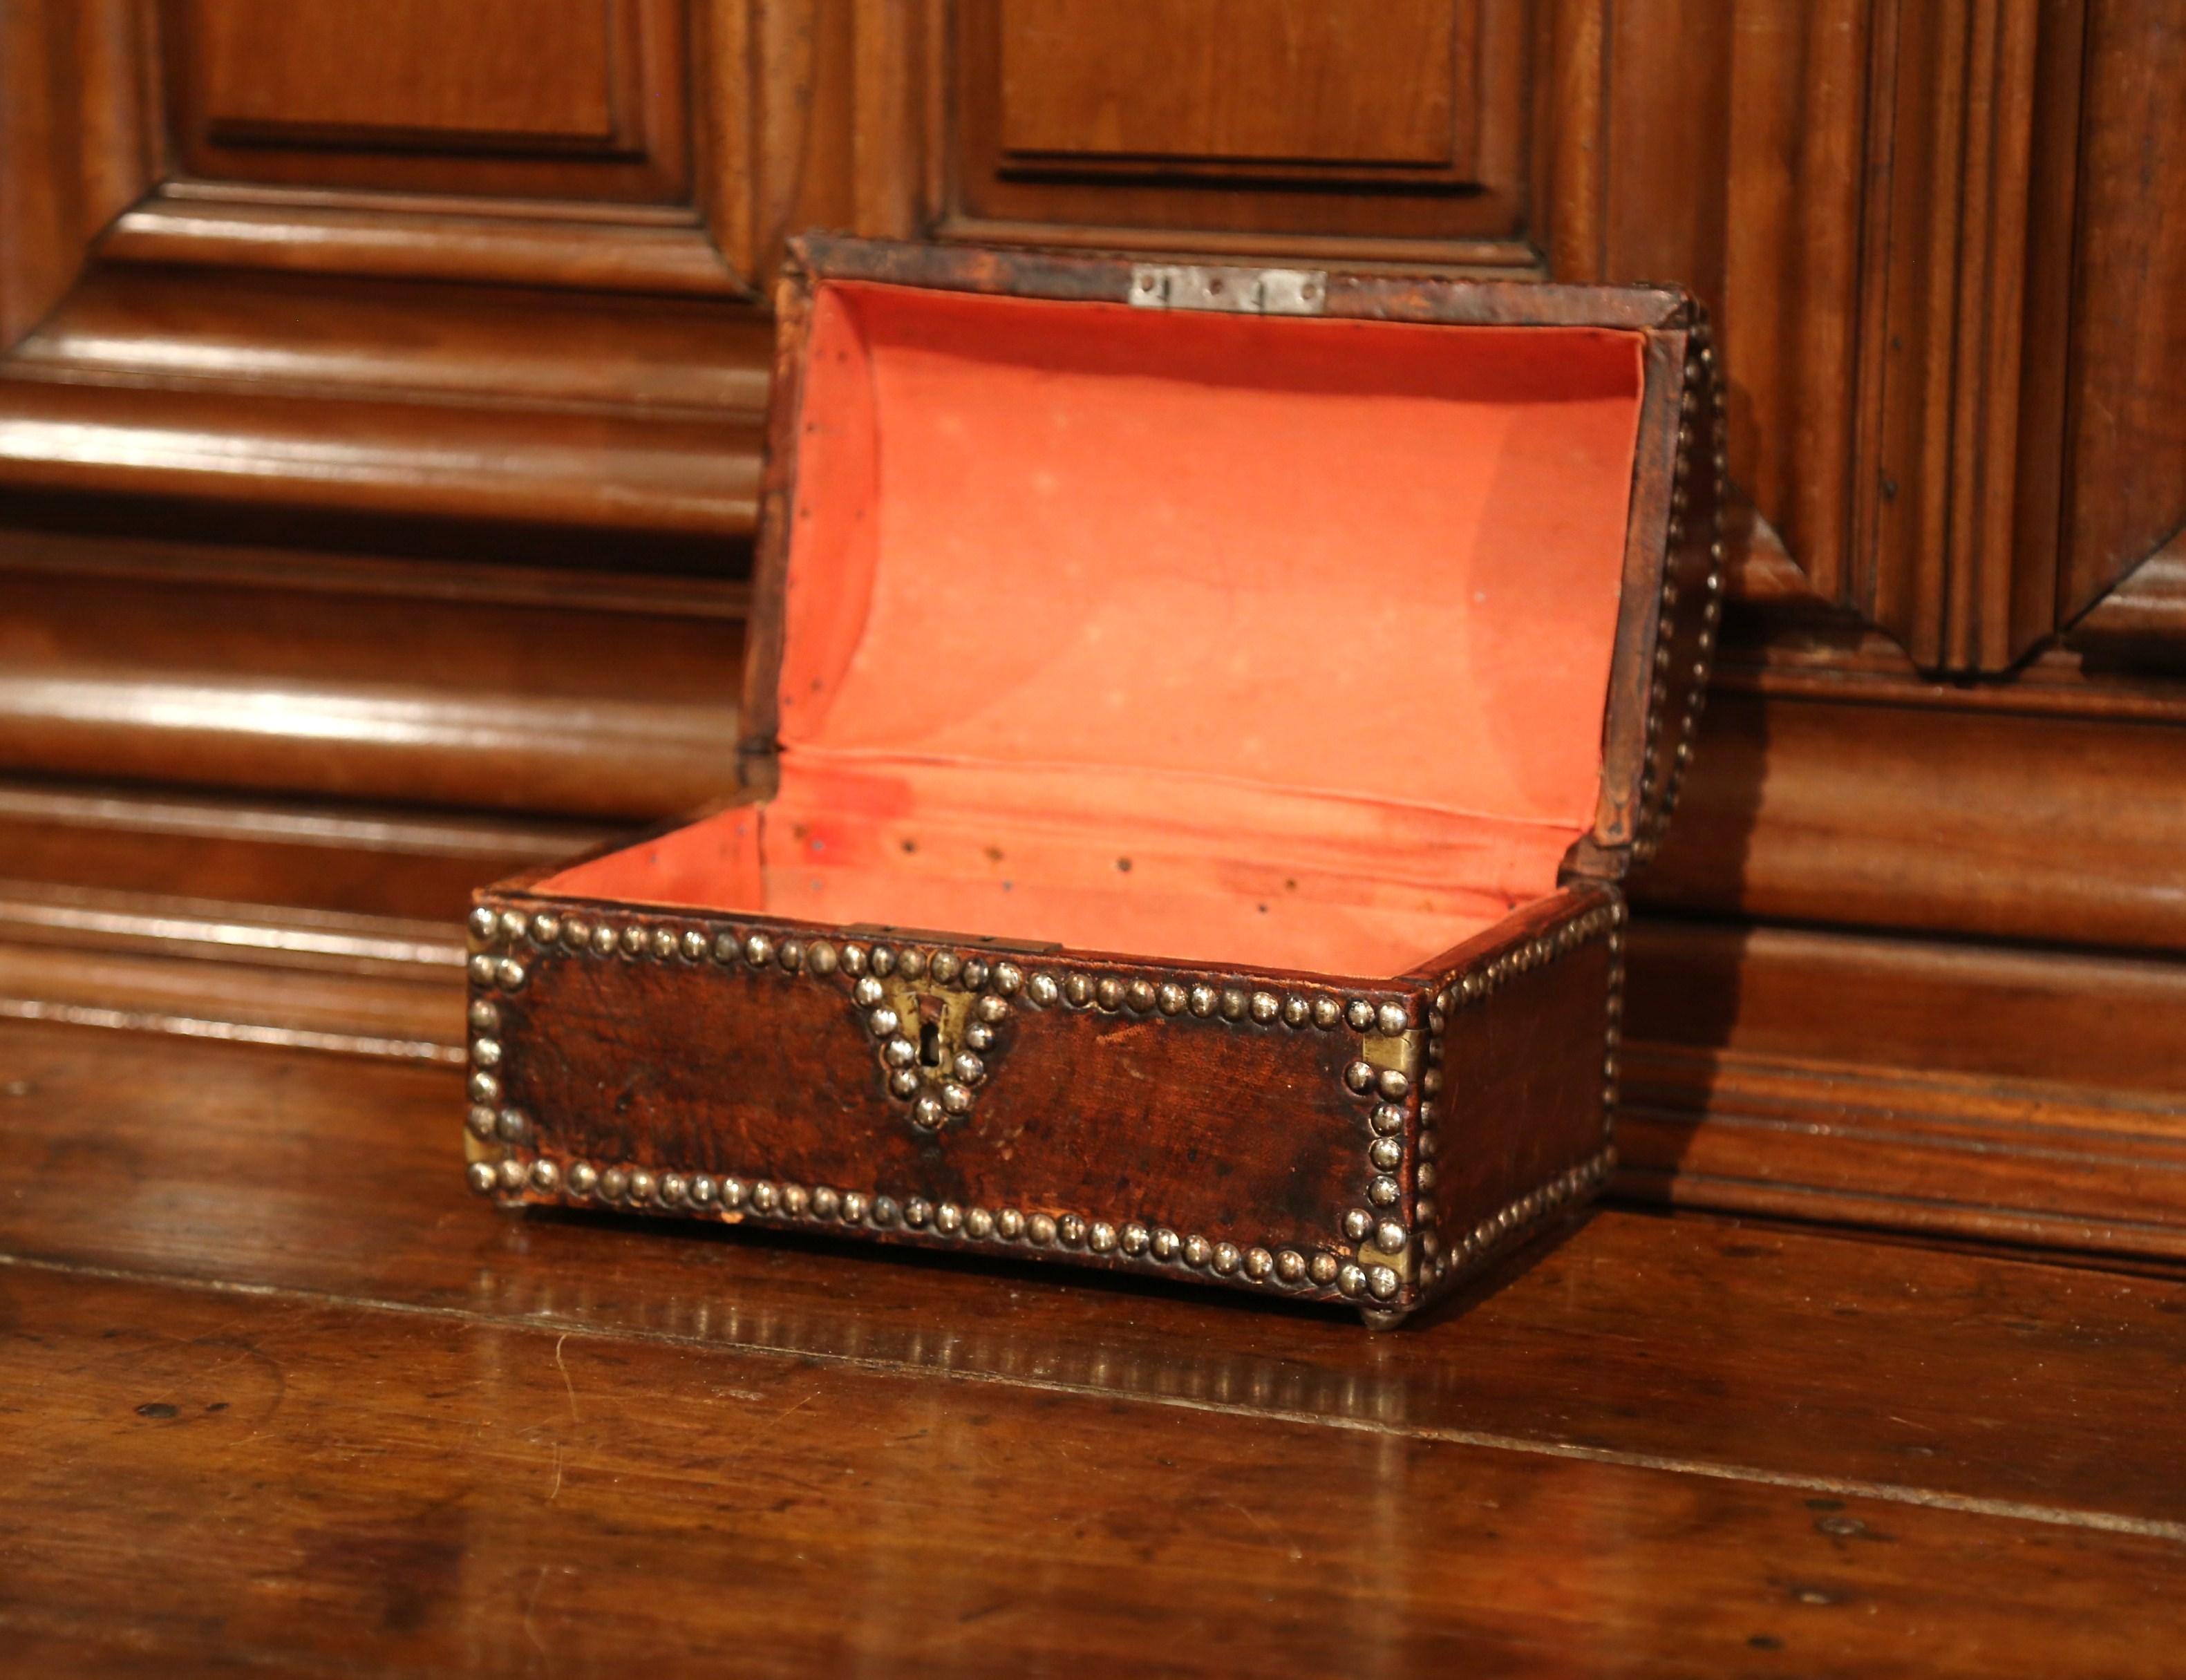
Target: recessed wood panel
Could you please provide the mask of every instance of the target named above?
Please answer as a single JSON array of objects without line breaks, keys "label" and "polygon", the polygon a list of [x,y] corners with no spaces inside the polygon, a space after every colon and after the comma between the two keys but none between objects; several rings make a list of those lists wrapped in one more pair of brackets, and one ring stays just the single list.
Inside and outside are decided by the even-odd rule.
[{"label": "recessed wood panel", "polygon": [[2186,371],[2186,133],[2180,90],[2186,82],[2186,25],[2174,0],[2116,0],[2090,11],[2083,111],[2076,307],[2072,329],[2073,434],[2069,454],[2068,517],[2058,607],[2071,618],[2186,529],[2186,409],[2178,395]]},{"label": "recessed wood panel", "polygon": [[1528,185],[1537,135],[1528,112],[1545,115],[1553,100],[1532,98],[1546,63],[1539,19],[1521,0],[1152,0],[1122,7],[1095,0],[955,0],[939,99],[943,228],[952,236],[1295,251],[1320,241],[1351,254],[1511,264],[1538,261]]},{"label": "recessed wood panel", "polygon": [[[1732,474],[1798,563],[1814,593],[1834,601],[1842,595],[1852,542],[1849,524],[1858,384],[1857,359],[1866,105],[1865,62],[1871,53],[1870,8],[1858,0],[1752,0],[1743,8],[1725,70],[1724,122],[1730,156],[1767,160],[1767,165],[1724,170],[1721,191],[1722,277],[1710,300],[1722,310],[1723,355],[1734,400],[1729,418]],[[1654,193],[1624,194],[1637,234],[1662,223]],[[1636,272],[1665,272],[1656,249],[1646,250]],[[1689,283],[1714,279],[1688,272]]]},{"label": "recessed wood panel", "polygon": [[284,187],[650,202],[687,199],[689,191],[688,20],[684,0],[163,0],[161,48],[177,163],[196,178]]},{"label": "recessed wood panel", "polygon": [[1280,163],[1310,167],[1344,164],[1449,170],[1470,160],[1468,119],[1477,119],[1470,84],[1472,8],[1442,0],[1377,0],[1370,27],[1362,27],[1358,8],[1318,0],[1149,0],[1120,9],[1109,0],[1000,0],[1001,149],[1013,158]]},{"label": "recessed wood panel", "polygon": [[630,116],[625,41],[629,8],[602,0],[377,0],[368,8],[345,0],[196,0],[194,40],[207,132],[221,141],[309,137],[333,143],[415,144],[438,148],[502,142],[611,143]]}]

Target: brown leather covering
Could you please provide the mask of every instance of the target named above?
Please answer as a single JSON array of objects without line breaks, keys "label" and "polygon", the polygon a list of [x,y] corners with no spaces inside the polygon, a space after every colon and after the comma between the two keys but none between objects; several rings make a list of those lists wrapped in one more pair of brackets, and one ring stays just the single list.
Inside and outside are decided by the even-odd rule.
[{"label": "brown leather covering", "polygon": [[1475,1001],[1466,1001],[1464,976],[1489,970],[1512,941],[1483,941],[1473,960],[1447,974],[1438,995],[1455,994],[1441,1037],[1442,1112],[1427,1151],[1431,1218],[1418,1216],[1464,1273],[1493,1253],[1515,1245],[1576,1197],[1541,1191],[1575,1174],[1590,1179],[1606,1170],[1615,1055],[1622,1007],[1623,946],[1621,906],[1612,895],[1589,889],[1542,910],[1526,922],[1530,930],[1550,930],[1605,904],[1614,920],[1611,931],[1555,960],[1514,975]]},{"label": "brown leather covering", "polygon": [[[983,1056],[987,1070],[969,1116],[933,1134],[905,1123],[847,974],[822,978],[768,965],[535,952],[524,986],[500,998],[503,1040],[527,1046],[504,1078],[502,1101],[533,1117],[541,1145],[560,1158],[872,1194],[956,1206],[1164,1227],[1248,1248],[1337,1251],[1340,1210],[1367,1205],[1366,1098],[1348,1090],[1341,1077],[1357,1045],[1354,1033],[1149,1011],[1029,1005],[1020,989]],[[1251,987],[1243,976],[1180,973],[1175,983]],[[712,939],[726,930],[740,944],[754,923],[692,923]],[[1137,969],[1075,965],[1073,972],[1138,977]],[[1099,1259],[1081,1240],[1077,1258]]]}]

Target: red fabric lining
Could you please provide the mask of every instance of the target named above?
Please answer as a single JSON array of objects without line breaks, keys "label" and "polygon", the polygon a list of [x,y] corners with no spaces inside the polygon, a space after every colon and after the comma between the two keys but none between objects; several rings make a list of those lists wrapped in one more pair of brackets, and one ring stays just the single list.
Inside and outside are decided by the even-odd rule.
[{"label": "red fabric lining", "polygon": [[1640,335],[1582,328],[1488,328],[1211,316],[831,283],[816,295],[803,406],[781,690],[782,789],[765,811],[734,811],[554,877],[547,889],[853,922],[877,921],[1184,958],[1370,974],[1400,972],[1553,888],[1562,854],[1593,818],[1642,379]]}]

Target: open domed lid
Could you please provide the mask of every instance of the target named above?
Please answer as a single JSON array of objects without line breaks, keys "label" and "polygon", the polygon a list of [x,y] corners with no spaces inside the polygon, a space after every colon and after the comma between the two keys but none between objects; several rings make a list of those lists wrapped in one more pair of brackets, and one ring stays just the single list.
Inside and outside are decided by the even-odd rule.
[{"label": "open domed lid", "polygon": [[1186,799],[1240,788],[1482,819],[1583,873],[1617,876],[1673,781],[1657,678],[1685,679],[1663,603],[1667,554],[1696,518],[1684,471],[1704,406],[1684,387],[1704,372],[1683,294],[1663,288],[1592,288],[1177,266],[820,238],[801,241],[782,292],[780,358],[746,708],[748,749],[820,765],[978,766],[1025,780],[1129,773]]}]

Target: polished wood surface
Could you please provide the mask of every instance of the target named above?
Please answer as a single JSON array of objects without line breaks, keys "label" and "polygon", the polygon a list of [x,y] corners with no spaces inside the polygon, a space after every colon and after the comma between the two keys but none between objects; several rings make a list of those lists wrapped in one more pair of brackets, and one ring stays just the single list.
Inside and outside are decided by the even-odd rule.
[{"label": "polished wood surface", "polygon": [[493,1212],[459,1186],[453,1068],[47,1023],[0,1023],[0,1112],[17,1173],[0,1203],[0,1623],[20,1672],[618,1672],[636,1650],[658,1672],[1004,1673],[1109,1665],[1174,1674],[1384,1672],[2161,1675],[2186,1626],[2173,1589],[2186,1557],[2186,1504],[2175,1470],[2184,1282],[1710,1220],[1602,1211],[1571,1240],[1387,1337],[1314,1308],[1239,1305],[1170,1289],[737,1233]]}]

